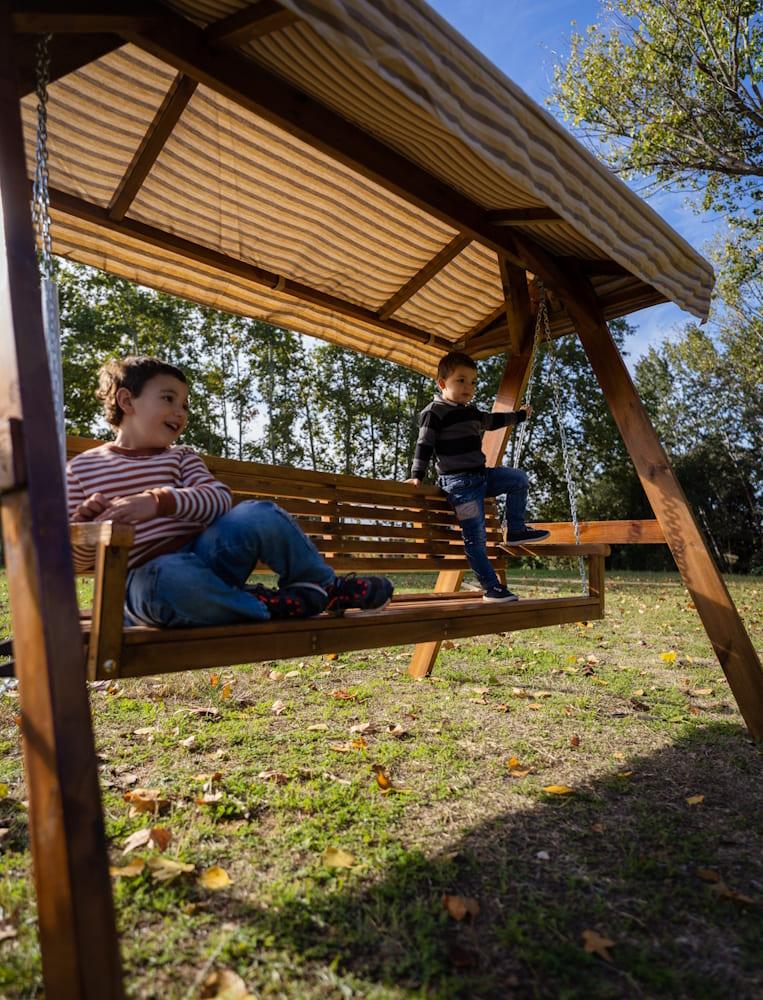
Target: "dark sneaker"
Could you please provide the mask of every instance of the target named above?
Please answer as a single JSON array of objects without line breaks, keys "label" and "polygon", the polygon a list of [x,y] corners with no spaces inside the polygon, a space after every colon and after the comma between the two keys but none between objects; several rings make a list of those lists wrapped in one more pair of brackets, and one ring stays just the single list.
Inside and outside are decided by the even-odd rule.
[{"label": "dark sneaker", "polygon": [[331,614],[340,615],[346,610],[352,608],[366,610],[382,608],[388,604],[392,596],[394,588],[392,583],[387,578],[378,576],[358,577],[354,574],[336,577],[333,583],[328,585],[328,605],[326,610]]},{"label": "dark sneaker", "polygon": [[325,589],[316,584],[308,582],[298,582],[287,588],[268,588],[261,584],[246,587],[245,589],[263,603],[268,609],[271,619],[298,618],[308,618],[319,614],[327,607],[328,595]]},{"label": "dark sneaker", "polygon": [[505,534],[506,544],[525,544],[538,542],[547,538],[551,535],[549,530],[535,529],[524,526],[522,529],[514,531],[507,530]]},{"label": "dark sneaker", "polygon": [[519,597],[503,586],[499,586],[490,588],[484,592],[482,600],[486,602],[503,603],[517,601]]}]

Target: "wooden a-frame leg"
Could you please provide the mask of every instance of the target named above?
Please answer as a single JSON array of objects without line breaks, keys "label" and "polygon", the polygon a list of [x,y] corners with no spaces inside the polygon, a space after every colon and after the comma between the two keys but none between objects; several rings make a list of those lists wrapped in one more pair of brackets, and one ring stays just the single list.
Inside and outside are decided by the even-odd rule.
[{"label": "wooden a-frame leg", "polygon": [[580,270],[563,269],[553,256],[517,232],[511,236],[517,253],[535,273],[556,289],[580,337],[582,343],[684,582],[690,593],[752,737],[763,741],[763,668],[699,528],[686,498],[635,388],[619,351],[611,336],[590,282]]},{"label": "wooden a-frame leg", "polygon": [[[530,374],[532,336],[534,319],[524,271],[512,266],[501,258],[499,262],[504,286],[511,343],[522,345],[522,353],[513,353],[508,360],[499,387],[493,408],[494,412],[504,412],[515,409],[522,397]],[[431,674],[441,645],[440,641],[416,644],[407,672],[413,677],[418,678]],[[511,427],[485,433],[483,440],[483,449],[488,467],[500,466],[506,448]],[[464,571],[449,570],[439,573],[435,588],[436,593],[455,592],[460,589],[465,575]]]},{"label": "wooden a-frame leg", "polygon": [[122,1000],[123,994],[95,751],[85,680],[83,644],[79,625],[62,474],[44,339],[17,86],[13,66],[11,19],[7,2],[0,0],[0,193],[5,254],[0,251],[0,482],[4,549],[7,568],[29,808],[29,828],[35,876],[45,995],[54,1000]]},{"label": "wooden a-frame leg", "polygon": [[759,659],[672,468],[640,399],[587,281],[581,276],[578,294],[565,297],[565,302],[654,512],[659,522],[683,580],[693,600],[752,737],[763,741],[763,670]]},{"label": "wooden a-frame leg", "polygon": [[[420,643],[415,646],[408,670],[409,675],[414,678],[419,678],[430,675],[441,646],[441,640],[431,642]],[[435,593],[449,593],[458,591],[461,587],[465,574],[464,570],[452,570],[448,571],[441,571],[438,575],[435,587]]]}]

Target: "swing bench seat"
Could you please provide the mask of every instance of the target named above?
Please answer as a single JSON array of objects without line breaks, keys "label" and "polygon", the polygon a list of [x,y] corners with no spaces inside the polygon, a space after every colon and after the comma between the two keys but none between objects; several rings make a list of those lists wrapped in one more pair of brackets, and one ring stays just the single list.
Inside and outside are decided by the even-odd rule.
[{"label": "swing bench seat", "polygon": [[[503,546],[496,505],[489,500],[486,515],[489,556],[499,572],[510,555],[584,556],[588,564],[588,594],[499,604],[482,602],[480,592],[471,591],[397,594],[386,608],[374,611],[349,611],[343,616],[176,629],[123,626],[123,604],[128,555],[134,532],[131,526],[106,522],[70,524],[71,543],[95,547],[93,607],[80,614],[90,680],[143,675],[427,642],[602,618],[604,613],[603,580],[607,544]],[[296,469],[204,456],[211,473],[232,488],[234,503],[246,500],[272,500],[291,513],[337,573],[405,573],[468,569],[459,529],[450,506],[436,487],[413,487],[404,483]],[[103,442],[70,437],[68,444],[69,457]]]}]

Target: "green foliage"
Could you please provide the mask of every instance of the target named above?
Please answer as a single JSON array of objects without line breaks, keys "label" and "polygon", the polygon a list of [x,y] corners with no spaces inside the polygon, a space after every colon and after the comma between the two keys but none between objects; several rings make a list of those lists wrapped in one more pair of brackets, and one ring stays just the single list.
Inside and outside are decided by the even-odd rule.
[{"label": "green foliage", "polygon": [[651,349],[637,364],[636,383],[662,441],[674,462],[676,471],[722,568],[744,572],[759,567],[763,561],[763,520],[761,516],[761,497],[763,493],[763,399],[760,392],[761,359],[747,339],[722,335],[718,344],[697,326],[688,325],[676,340]]},{"label": "green foliage", "polygon": [[759,86],[763,72],[763,30],[760,0],[731,0],[723,3],[701,0],[605,0],[600,23],[590,26],[584,35],[573,33],[569,58],[556,69],[552,101],[589,138],[600,145],[601,153],[612,166],[628,175],[651,175],[660,183],[703,191],[705,208],[738,206],[750,193],[759,197],[759,183],[763,170],[763,98]]}]

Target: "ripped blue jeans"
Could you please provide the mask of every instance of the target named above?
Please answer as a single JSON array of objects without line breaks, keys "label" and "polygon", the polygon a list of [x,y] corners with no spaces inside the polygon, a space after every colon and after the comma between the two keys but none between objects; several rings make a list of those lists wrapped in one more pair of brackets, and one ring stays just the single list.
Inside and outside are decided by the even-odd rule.
[{"label": "ripped blue jeans", "polygon": [[509,531],[520,530],[524,525],[528,488],[528,476],[523,470],[509,467],[496,467],[469,473],[459,473],[439,476],[438,483],[454,509],[460,525],[467,559],[481,586],[487,590],[501,585],[487,555],[484,503],[485,497],[493,497],[506,494],[506,519]]},{"label": "ripped blue jeans", "polygon": [[130,571],[127,577],[125,609],[127,624],[143,624],[165,627],[216,625],[269,619],[267,607],[243,587],[258,562],[266,564],[277,574],[279,587],[287,587],[297,582],[310,582],[325,587],[335,579],[334,571],[327,565],[314,545],[288,513],[270,501],[244,501],[217,519],[177,552],[161,555]]}]

